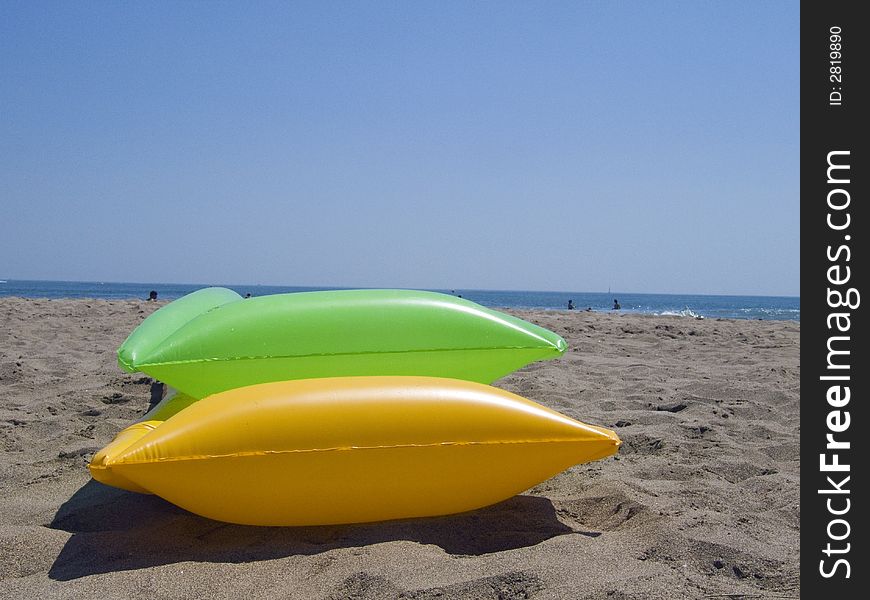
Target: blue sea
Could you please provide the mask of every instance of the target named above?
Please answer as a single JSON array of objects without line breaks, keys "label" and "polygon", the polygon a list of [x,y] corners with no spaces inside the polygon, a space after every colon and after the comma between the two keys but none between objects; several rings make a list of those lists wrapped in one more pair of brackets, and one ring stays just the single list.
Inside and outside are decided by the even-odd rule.
[{"label": "blue sea", "polygon": [[[800,321],[800,297],[698,295],[578,292],[507,291],[459,289],[453,290],[438,289],[434,291],[457,295],[488,307],[497,308],[546,309],[566,309],[569,298],[578,310],[611,311],[614,299],[618,299],[622,312],[693,317]],[[157,291],[159,300],[171,300],[206,286],[201,284],[136,283],[0,280],[0,296],[12,296],[36,298],[53,298],[146,299],[151,290]],[[281,293],[343,288],[325,288],[218,284],[230,288],[243,295],[249,293],[253,296]]]}]

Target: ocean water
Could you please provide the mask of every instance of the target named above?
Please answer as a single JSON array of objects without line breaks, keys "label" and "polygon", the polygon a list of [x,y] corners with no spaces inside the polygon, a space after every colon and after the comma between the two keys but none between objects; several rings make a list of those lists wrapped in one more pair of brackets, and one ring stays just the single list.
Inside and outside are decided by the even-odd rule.
[{"label": "ocean water", "polygon": [[[433,290],[434,291],[458,295],[488,307],[503,308],[566,309],[568,300],[572,299],[577,310],[610,311],[615,298],[619,300],[622,312],[713,318],[777,320],[800,320],[800,297],[690,295],[576,292],[471,290]],[[151,290],[157,291],[159,299],[171,300],[206,286],[202,284],[181,284],[0,280],[0,296],[14,296],[34,298],[53,298],[146,299]],[[243,295],[250,293],[254,296],[281,293],[343,288],[320,288],[281,286],[224,285]]]}]

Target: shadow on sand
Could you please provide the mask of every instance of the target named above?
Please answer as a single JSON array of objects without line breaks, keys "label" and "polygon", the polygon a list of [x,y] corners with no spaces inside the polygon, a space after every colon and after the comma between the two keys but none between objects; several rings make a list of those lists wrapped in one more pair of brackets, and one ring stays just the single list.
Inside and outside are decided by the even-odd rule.
[{"label": "shadow on sand", "polygon": [[597,533],[577,531],[559,521],[549,499],[531,496],[518,496],[496,505],[460,515],[357,525],[306,527],[257,527],[226,524],[193,515],[157,497],[126,492],[90,481],[61,506],[49,527],[73,533],[50,569],[49,576],[56,580],[69,580],[100,573],[137,569],[185,561],[240,563],[299,555],[312,555],[338,548],[359,547],[382,542],[404,540],[436,545],[453,555],[478,555],[530,546],[559,535],[578,533],[593,536]]}]

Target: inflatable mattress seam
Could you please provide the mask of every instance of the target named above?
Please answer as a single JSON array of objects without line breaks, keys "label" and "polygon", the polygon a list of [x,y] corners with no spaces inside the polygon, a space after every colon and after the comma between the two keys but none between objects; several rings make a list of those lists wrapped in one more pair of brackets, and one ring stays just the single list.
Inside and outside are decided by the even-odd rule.
[{"label": "inflatable mattress seam", "polygon": [[144,362],[135,364],[135,368],[140,369],[144,367],[149,367],[207,362],[253,360],[292,359],[329,356],[343,356],[389,354],[399,354],[437,352],[477,352],[497,350],[554,350],[562,354],[558,347],[554,346],[505,346],[491,347],[445,348],[397,350],[355,352],[331,352],[291,355],[261,356],[202,358],[156,362]]},{"label": "inflatable mattress seam", "polygon": [[244,451],[225,454],[205,454],[185,456],[159,457],[153,459],[133,460],[116,459],[107,461],[104,465],[95,466],[99,468],[109,468],[115,466],[121,466],[141,464],[156,464],[170,462],[190,461],[227,458],[256,457],[277,455],[350,451],[359,450],[377,450],[411,448],[422,448],[466,446],[537,444],[566,443],[577,443],[589,440],[574,438],[550,438],[534,440],[502,440],[455,442],[442,442],[426,444],[405,444],[366,446],[344,446],[328,448],[314,448],[279,450],[268,450]]}]

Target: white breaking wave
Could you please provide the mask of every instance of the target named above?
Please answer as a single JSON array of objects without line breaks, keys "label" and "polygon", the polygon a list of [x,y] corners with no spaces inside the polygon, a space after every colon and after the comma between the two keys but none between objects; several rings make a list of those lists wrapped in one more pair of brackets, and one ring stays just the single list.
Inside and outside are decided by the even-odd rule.
[{"label": "white breaking wave", "polygon": [[667,310],[656,314],[663,316],[672,316],[689,317],[697,319],[704,319],[703,316],[696,313],[687,307],[685,309],[678,311]]}]

